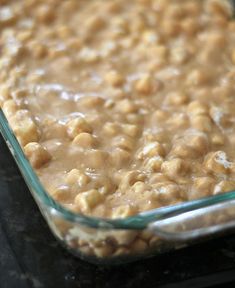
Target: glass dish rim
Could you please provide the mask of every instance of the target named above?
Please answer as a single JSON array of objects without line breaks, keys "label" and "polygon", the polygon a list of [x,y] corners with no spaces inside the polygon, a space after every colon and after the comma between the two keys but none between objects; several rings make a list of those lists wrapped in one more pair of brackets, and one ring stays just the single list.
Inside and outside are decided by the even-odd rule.
[{"label": "glass dish rim", "polygon": [[31,187],[36,194],[38,200],[44,205],[51,209],[52,214],[62,216],[64,219],[74,223],[78,223],[92,228],[117,229],[141,230],[146,229],[151,224],[156,221],[161,220],[203,208],[230,201],[235,199],[235,191],[232,191],[220,194],[191,201],[187,201],[182,203],[170,206],[167,206],[143,212],[133,216],[121,219],[114,219],[94,217],[78,213],[73,212],[64,207],[53,199],[46,191],[25,155],[1,108],[0,109],[0,131],[14,158],[21,172],[24,179],[31,191]]}]

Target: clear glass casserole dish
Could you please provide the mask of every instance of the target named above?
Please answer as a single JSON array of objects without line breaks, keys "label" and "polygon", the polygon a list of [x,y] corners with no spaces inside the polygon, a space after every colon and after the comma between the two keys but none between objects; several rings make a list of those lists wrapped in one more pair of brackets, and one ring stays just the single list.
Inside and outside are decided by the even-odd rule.
[{"label": "clear glass casserole dish", "polygon": [[134,261],[140,258],[152,256],[158,253],[183,247],[203,238],[219,234],[235,227],[235,191],[184,203],[172,206],[165,207],[142,213],[133,217],[122,219],[113,220],[96,218],[74,213],[66,209],[52,199],[42,186],[38,178],[25,156],[22,149],[9,125],[7,120],[1,109],[0,112],[0,130],[29,188],[50,228],[53,233],[65,247],[75,255],[87,261],[98,264],[119,264]]},{"label": "clear glass casserole dish", "polygon": [[[51,198],[39,180],[37,175],[28,161],[7,120],[0,107],[0,130],[8,145],[35,200],[52,231],[62,244],[66,247],[74,254],[90,262],[104,264],[112,264],[128,262],[135,260],[142,257],[152,256],[160,252],[179,248],[192,243],[200,239],[224,232],[226,230],[234,228],[235,224],[234,218],[235,214],[234,203],[235,205],[235,191],[219,194],[212,197],[186,202],[172,206],[168,206],[145,212],[129,218],[111,220],[86,216],[82,214],[73,213]],[[223,39],[220,37],[215,37],[213,42],[223,46]],[[146,33],[146,41],[152,41],[151,33]],[[208,49],[204,60],[207,60],[212,51]],[[218,21],[223,26],[223,22],[219,17]],[[196,78],[200,78],[200,74],[196,73]],[[197,126],[203,124],[196,121]],[[235,74],[228,76],[228,80]],[[186,22],[186,30],[189,23]],[[171,34],[175,31],[167,31]],[[180,61],[184,61],[184,57],[180,60],[176,57]],[[192,78],[194,79],[195,73]]]}]

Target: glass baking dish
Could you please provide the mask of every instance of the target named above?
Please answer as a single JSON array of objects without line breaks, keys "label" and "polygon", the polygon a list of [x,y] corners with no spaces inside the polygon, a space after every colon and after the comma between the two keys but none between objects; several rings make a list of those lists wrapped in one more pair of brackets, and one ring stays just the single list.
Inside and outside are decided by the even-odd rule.
[{"label": "glass baking dish", "polygon": [[140,258],[152,256],[158,253],[180,248],[200,240],[226,231],[235,227],[235,191],[172,206],[165,207],[142,213],[130,218],[113,220],[96,218],[74,213],[66,209],[52,199],[42,186],[37,176],[25,156],[22,149],[10,127],[6,118],[0,108],[0,130],[30,190],[53,233],[65,247],[75,255],[90,262],[98,264],[119,264],[136,260]]}]

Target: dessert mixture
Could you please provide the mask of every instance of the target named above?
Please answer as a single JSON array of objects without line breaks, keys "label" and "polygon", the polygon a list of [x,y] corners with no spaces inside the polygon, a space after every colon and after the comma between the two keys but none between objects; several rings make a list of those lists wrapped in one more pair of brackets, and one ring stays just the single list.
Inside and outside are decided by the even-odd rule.
[{"label": "dessert mixture", "polygon": [[57,201],[70,210],[88,215],[111,218],[123,218],[148,210],[229,191],[235,189],[235,24],[232,9],[227,1],[163,0],[89,0],[35,0],[9,1],[0,0],[0,104],[25,153],[47,191]]}]

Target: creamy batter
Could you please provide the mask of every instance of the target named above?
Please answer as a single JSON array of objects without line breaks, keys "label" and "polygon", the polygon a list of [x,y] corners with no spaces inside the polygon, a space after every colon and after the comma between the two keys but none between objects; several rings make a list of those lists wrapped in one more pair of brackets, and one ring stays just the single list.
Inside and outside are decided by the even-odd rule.
[{"label": "creamy batter", "polygon": [[148,210],[216,194],[235,189],[235,100],[235,22],[232,18],[232,11],[226,1],[140,0],[131,1],[121,0],[106,1],[102,0],[53,0],[47,1],[23,0],[19,1],[0,1],[0,104],[28,158],[49,194],[56,200],[73,211],[95,216],[114,218],[126,217]]}]

